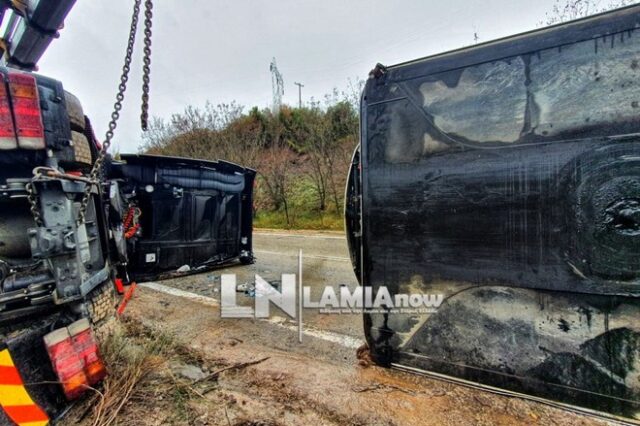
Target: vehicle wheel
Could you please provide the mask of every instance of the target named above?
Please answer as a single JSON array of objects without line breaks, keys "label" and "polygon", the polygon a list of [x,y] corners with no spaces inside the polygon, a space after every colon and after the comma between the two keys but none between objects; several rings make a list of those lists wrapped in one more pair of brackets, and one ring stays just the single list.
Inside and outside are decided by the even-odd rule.
[{"label": "vehicle wheel", "polygon": [[252,254],[248,254],[246,255],[241,255],[239,258],[241,264],[246,265],[252,264],[255,263],[255,258]]},{"label": "vehicle wheel", "polygon": [[95,325],[99,325],[115,316],[116,308],[116,303],[114,286],[110,279],[91,291],[86,298],[86,304],[91,322]]},{"label": "vehicle wheel", "polygon": [[83,133],[85,129],[85,119],[83,109],[79,100],[77,97],[69,92],[65,91],[65,96],[67,111],[69,118],[71,129]]},{"label": "vehicle wheel", "polygon": [[587,153],[578,158],[577,162],[568,168],[564,189],[565,197],[565,227],[569,230],[565,244],[572,263],[582,273],[590,278],[594,275],[599,278],[628,281],[637,280],[640,275],[640,246],[637,241],[640,233],[640,151],[635,145],[617,144],[600,148],[596,151]]},{"label": "vehicle wheel", "polygon": [[90,166],[92,163],[91,152],[88,140],[87,140],[86,136],[81,133],[75,131],[71,131],[73,146],[75,157],[76,162],[81,164]]}]

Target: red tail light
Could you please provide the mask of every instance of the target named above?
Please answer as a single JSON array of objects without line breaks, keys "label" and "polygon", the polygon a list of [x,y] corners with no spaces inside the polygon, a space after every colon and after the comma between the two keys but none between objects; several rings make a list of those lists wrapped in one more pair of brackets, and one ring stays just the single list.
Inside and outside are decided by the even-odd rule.
[{"label": "red tail light", "polygon": [[8,74],[9,83],[9,87],[12,103],[19,148],[30,149],[45,149],[44,129],[41,114],[38,91],[35,77],[29,74],[16,72],[13,72]]},{"label": "red tail light", "polygon": [[125,290],[124,287],[123,280],[120,278],[116,278],[114,282],[118,294],[123,294]]},{"label": "red tail light", "polygon": [[84,366],[84,372],[87,377],[89,385],[94,385],[106,377],[106,370],[104,364],[100,358],[98,346],[92,331],[89,321],[86,319],[81,319],[68,326],[69,333],[70,333],[75,351],[79,355],[83,362]]},{"label": "red tail light", "polygon": [[0,150],[8,150],[17,148],[17,141],[14,128],[12,115],[7,92],[4,75],[0,74]]},{"label": "red tail light", "polygon": [[67,328],[60,328],[44,336],[45,345],[54,370],[63,388],[65,396],[70,400],[78,398],[86,389],[88,381],[84,371],[84,362],[74,348],[72,339]]}]

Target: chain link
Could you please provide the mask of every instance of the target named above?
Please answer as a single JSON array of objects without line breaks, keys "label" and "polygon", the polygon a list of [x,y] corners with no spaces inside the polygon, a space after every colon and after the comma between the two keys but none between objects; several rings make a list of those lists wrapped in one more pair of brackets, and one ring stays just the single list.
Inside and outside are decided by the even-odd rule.
[{"label": "chain link", "polygon": [[26,187],[28,201],[30,205],[30,210],[34,219],[36,226],[42,226],[42,221],[39,209],[38,207],[38,203],[33,182],[33,180],[27,184]]},{"label": "chain link", "polygon": [[[134,5],[128,42],[117,94],[110,120],[101,149],[90,173],[89,179],[94,183],[99,182],[99,175],[101,174],[107,151],[113,138],[122,107],[122,104],[127,86],[135,41],[139,16],[141,0],[134,0]],[[79,210],[78,221],[79,224],[84,223],[86,212],[91,195],[93,184],[87,184],[84,193]],[[147,33],[145,29],[145,38]],[[144,15],[147,16],[147,11]]]},{"label": "chain link", "polygon": [[151,55],[152,18],[152,13],[153,5],[151,0],[146,0],[145,3],[144,38],[143,75],[141,116],[141,126],[143,131],[149,130],[148,129],[149,92]]},{"label": "chain link", "polygon": [[[115,102],[103,143],[89,176],[88,181],[91,182],[86,184],[78,215],[78,224],[84,223],[93,185],[99,184],[107,151],[111,144],[120,114],[129,77],[140,12],[141,0],[134,0],[134,4],[129,35],[125,57]],[[146,131],[148,127],[150,69],[151,59],[152,13],[153,5],[152,0],[145,0],[143,75],[141,124],[142,130]],[[34,183],[40,176],[36,176],[26,185],[27,197],[34,220],[37,226],[42,226],[42,220],[38,205],[38,199]]]}]

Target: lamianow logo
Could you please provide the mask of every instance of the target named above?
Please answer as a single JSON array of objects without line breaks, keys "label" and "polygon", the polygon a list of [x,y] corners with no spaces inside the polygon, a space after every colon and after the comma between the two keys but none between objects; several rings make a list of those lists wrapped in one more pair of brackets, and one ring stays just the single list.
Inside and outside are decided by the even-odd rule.
[{"label": "lamianow logo", "polygon": [[236,294],[237,282],[235,274],[222,274],[221,279],[221,317],[226,318],[268,318],[270,314],[270,304],[275,305],[291,318],[298,320],[299,336],[300,342],[302,334],[302,317],[303,309],[318,309],[321,313],[334,314],[379,313],[423,314],[434,312],[441,304],[444,298],[442,294],[433,295],[429,294],[396,294],[392,296],[387,288],[383,286],[379,287],[375,293],[371,287],[356,287],[352,292],[347,286],[342,286],[337,294],[333,286],[325,287],[319,300],[315,301],[311,299],[311,287],[302,285],[302,253],[300,249],[298,259],[298,275],[287,273],[281,275],[281,285],[279,290],[259,275],[255,274],[255,299],[254,306],[239,306],[236,302]]}]

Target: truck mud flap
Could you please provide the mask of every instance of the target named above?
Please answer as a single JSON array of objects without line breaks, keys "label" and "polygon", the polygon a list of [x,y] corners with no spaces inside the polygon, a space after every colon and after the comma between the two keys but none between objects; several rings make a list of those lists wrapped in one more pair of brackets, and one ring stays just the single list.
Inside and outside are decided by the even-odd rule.
[{"label": "truck mud flap", "polygon": [[20,330],[13,333],[0,342],[0,369],[3,373],[0,377],[0,425],[26,424],[43,425],[61,413],[68,404],[63,395],[52,368],[43,340],[44,335],[56,326],[57,314],[46,320],[38,321]]}]

